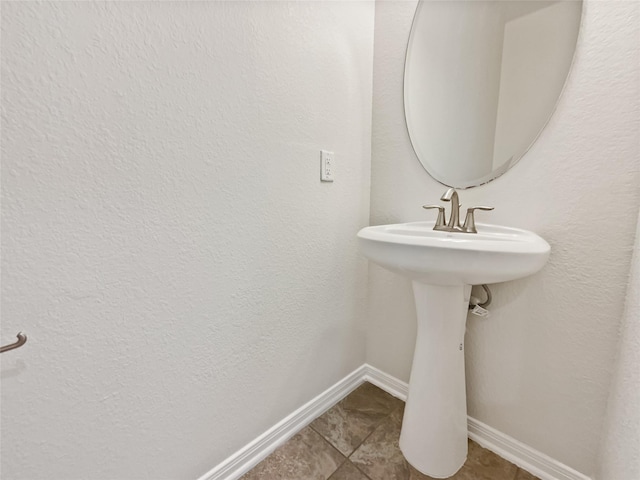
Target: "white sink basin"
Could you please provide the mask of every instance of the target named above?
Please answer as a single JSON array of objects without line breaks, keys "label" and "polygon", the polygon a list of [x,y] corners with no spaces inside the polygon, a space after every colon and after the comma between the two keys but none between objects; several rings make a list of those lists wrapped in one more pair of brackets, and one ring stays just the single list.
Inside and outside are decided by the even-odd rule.
[{"label": "white sink basin", "polygon": [[520,229],[484,224],[477,224],[478,234],[455,232],[433,231],[434,222],[414,222],[410,223],[364,227],[358,234],[361,250],[365,256],[374,262],[390,270],[420,282],[437,285],[477,285],[503,282],[517,279],[533,274],[542,268],[548,259],[550,247],[546,241],[534,233]]},{"label": "white sink basin", "polygon": [[472,285],[510,281],[530,275],[541,269],[549,257],[550,247],[546,241],[532,232],[513,228],[477,223],[478,234],[433,231],[434,222],[411,223],[365,227],[358,234],[361,251],[372,261],[390,270],[412,279],[417,318],[417,334],[407,400],[400,439],[400,447],[407,460],[419,471],[433,478],[449,478],[464,464],[467,454],[467,422],[464,359],[464,337],[470,294]]}]

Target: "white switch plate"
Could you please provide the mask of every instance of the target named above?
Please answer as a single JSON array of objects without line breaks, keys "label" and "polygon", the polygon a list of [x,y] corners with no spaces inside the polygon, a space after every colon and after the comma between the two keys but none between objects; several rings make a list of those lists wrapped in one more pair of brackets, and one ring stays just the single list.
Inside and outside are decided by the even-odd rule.
[{"label": "white switch plate", "polygon": [[324,151],[326,150],[321,150],[321,181],[328,182],[333,182],[334,178],[334,152]]}]

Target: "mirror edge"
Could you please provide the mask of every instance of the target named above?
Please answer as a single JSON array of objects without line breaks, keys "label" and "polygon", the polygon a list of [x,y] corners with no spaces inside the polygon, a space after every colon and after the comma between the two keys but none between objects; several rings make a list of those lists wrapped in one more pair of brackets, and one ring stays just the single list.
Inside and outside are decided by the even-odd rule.
[{"label": "mirror edge", "polygon": [[[499,168],[482,177],[455,185],[448,183],[431,172],[427,168],[418,155],[407,120],[407,101],[406,97],[407,65],[411,40],[416,23],[417,12],[421,5],[427,2],[436,0],[418,0],[414,13],[405,50],[402,87],[403,107],[404,122],[415,157],[430,177],[445,186],[463,190],[481,186],[489,183],[504,175],[507,171],[518,163],[526,155],[546,129],[557,110],[568,84],[573,71],[577,55],[579,45],[583,34],[582,30],[585,14],[585,6],[586,0],[564,0],[580,2],[580,17],[573,55],[570,63],[561,89],[548,117],[528,146],[519,156],[514,156]],[[461,0],[464,1],[473,1],[471,0]]]}]

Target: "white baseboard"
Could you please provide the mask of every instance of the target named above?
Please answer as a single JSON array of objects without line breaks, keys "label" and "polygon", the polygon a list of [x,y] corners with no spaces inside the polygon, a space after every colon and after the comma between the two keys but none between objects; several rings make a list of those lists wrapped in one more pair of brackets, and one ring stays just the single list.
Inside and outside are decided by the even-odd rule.
[{"label": "white baseboard", "polygon": [[589,477],[511,437],[471,417],[468,417],[468,436],[477,443],[518,466],[543,480],[591,480]]},{"label": "white baseboard", "polygon": [[365,375],[366,365],[363,365],[279,422],[254,440],[202,476],[197,480],[236,480],[255,466],[277,448],[327,410],[350,393],[365,381]]},{"label": "white baseboard", "polygon": [[363,364],[364,376],[363,380],[369,382],[403,401],[406,401],[408,393],[408,384],[368,364]]},{"label": "white baseboard", "polygon": [[[202,476],[197,480],[235,480],[247,472],[299,431],[364,382],[370,382],[394,396],[405,401],[408,393],[408,384],[368,364],[364,364],[353,372],[294,412],[224,461]],[[473,418],[468,416],[468,425],[469,437],[483,447],[506,459],[543,480],[592,480],[566,465]]]},{"label": "white baseboard", "polygon": [[[471,417],[468,417],[468,436],[478,444],[543,480],[591,480],[590,478],[535,449]],[[408,384],[365,363],[364,368],[365,375],[364,380],[370,382],[402,400],[406,400],[408,392]]]}]

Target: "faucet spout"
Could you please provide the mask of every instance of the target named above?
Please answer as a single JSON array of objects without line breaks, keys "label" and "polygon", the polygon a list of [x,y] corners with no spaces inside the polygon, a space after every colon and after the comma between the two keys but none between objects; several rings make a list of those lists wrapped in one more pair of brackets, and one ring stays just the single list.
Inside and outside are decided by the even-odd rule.
[{"label": "faucet spout", "polygon": [[460,226],[459,213],[459,208],[460,208],[458,192],[453,188],[449,188],[443,195],[441,198],[442,201],[451,201],[451,212],[449,221],[447,225],[448,229],[453,230],[460,230],[463,228]]},{"label": "faucet spout", "polygon": [[463,226],[460,225],[460,206],[458,193],[454,188],[450,188],[442,195],[441,200],[451,202],[451,211],[449,221],[445,225],[445,207],[434,205],[424,205],[423,208],[428,209],[437,208],[439,212],[438,217],[432,229],[438,231],[469,233],[477,233],[474,216],[475,210],[493,210],[493,207],[477,206],[468,208],[466,217]]}]

